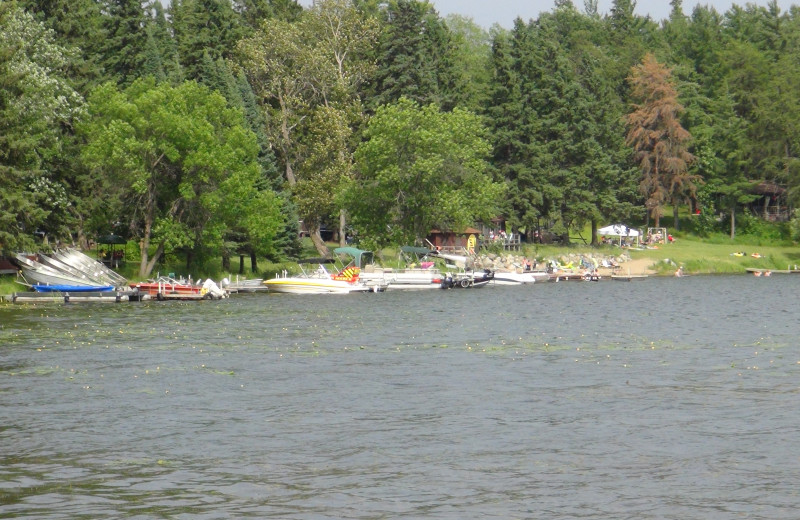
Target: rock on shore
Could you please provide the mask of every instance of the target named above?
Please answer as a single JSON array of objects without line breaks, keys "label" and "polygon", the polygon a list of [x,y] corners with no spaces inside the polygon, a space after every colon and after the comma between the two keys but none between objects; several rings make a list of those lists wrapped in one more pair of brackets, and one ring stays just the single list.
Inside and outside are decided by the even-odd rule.
[{"label": "rock on shore", "polygon": [[[530,259],[535,270],[543,270],[553,263],[563,266],[571,266],[578,268],[582,265],[586,266],[621,265],[632,260],[625,251],[618,255],[608,255],[596,253],[580,254],[572,253],[553,258],[541,259],[537,263],[535,259]],[[474,269],[487,269],[500,272],[507,272],[522,270],[526,257],[522,255],[489,253],[476,256],[474,263]]]}]

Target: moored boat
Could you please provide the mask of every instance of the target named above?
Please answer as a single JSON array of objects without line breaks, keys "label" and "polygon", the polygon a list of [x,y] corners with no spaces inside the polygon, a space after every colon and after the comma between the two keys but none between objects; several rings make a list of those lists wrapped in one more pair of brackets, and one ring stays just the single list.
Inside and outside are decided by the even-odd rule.
[{"label": "moored boat", "polygon": [[265,281],[261,278],[247,279],[239,279],[237,275],[237,280],[231,281],[226,278],[222,280],[220,285],[225,289],[233,293],[249,293],[269,290],[263,283]]},{"label": "moored boat", "polygon": [[84,276],[78,276],[65,272],[59,270],[47,265],[45,265],[22,254],[16,254],[15,260],[22,273],[23,285],[44,285],[42,286],[53,285],[88,286],[98,286],[97,282]]},{"label": "moored boat", "polygon": [[290,276],[286,270],[273,278],[263,282],[271,292],[295,294],[347,294],[357,292],[368,292],[380,290],[379,288],[367,286],[360,278],[360,270],[356,268],[347,269],[333,273],[326,268],[325,264],[332,264],[336,261],[330,259],[319,258],[304,260],[298,263],[302,273]]},{"label": "moored boat", "polygon": [[626,281],[626,282],[643,280],[648,278],[648,275],[644,274],[639,275],[625,274],[618,274],[614,275],[611,275],[611,280],[614,281]]},{"label": "moored boat", "polygon": [[86,255],[77,251],[68,249],[47,254],[39,253],[35,255],[16,254],[14,260],[20,270],[21,279],[20,283],[41,292],[63,291],[50,289],[58,286],[69,287],[72,292],[76,292],[78,287],[89,287],[88,292],[106,291],[107,286],[113,288],[125,285],[126,281],[123,277],[106,268]]},{"label": "moored boat", "polygon": [[492,283],[495,273],[489,270],[485,270],[481,273],[466,272],[448,273],[440,285],[442,289],[461,288],[476,288],[483,287]]},{"label": "moored boat", "polygon": [[372,252],[351,247],[338,248],[334,250],[335,254],[349,257],[348,266],[353,266],[360,269],[360,280],[369,287],[385,287],[385,290],[416,290],[440,288],[444,276],[425,255],[431,251],[426,248],[405,246],[401,248],[401,253],[405,255],[415,255],[414,267],[409,267],[397,269],[379,266],[374,263]]},{"label": "moored boat", "polygon": [[184,294],[189,295],[196,294],[200,294],[202,287],[186,281],[178,280],[168,277],[160,277],[154,280],[146,282],[135,282],[129,284],[130,288],[138,290],[141,294],[145,294],[151,296],[156,297],[160,294]]},{"label": "moored boat", "polygon": [[495,271],[492,283],[496,285],[514,285],[531,284],[535,283],[537,277],[531,271],[521,272]]},{"label": "moored boat", "polygon": [[68,249],[57,250],[47,256],[49,256],[85,273],[90,273],[95,278],[109,285],[122,286],[127,285],[127,280],[122,276],[102,263],[75,249],[68,248]]},{"label": "moored boat", "polygon": [[46,293],[53,292],[70,293],[101,292],[109,292],[114,290],[115,286],[92,286],[70,285],[65,285],[61,284],[57,285],[35,284],[30,286],[37,292]]},{"label": "moored boat", "polygon": [[227,297],[230,293],[220,288],[213,280],[208,279],[203,283],[192,284],[191,281],[179,280],[169,277],[160,277],[154,280],[146,282],[136,282],[129,284],[130,288],[136,290],[139,297],[144,296],[161,300],[176,299],[188,299],[192,300],[205,299],[219,299]]}]

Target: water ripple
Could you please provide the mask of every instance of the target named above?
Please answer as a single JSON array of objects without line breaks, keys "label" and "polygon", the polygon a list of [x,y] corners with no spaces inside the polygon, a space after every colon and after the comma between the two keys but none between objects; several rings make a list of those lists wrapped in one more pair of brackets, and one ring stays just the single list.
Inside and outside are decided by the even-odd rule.
[{"label": "water ripple", "polygon": [[794,519],[800,500],[794,484],[800,476],[794,448],[800,425],[797,413],[800,326],[793,313],[800,277],[695,277],[690,284],[668,279],[631,284],[554,284],[461,291],[374,294],[332,299],[253,294],[219,302],[0,308],[0,510],[6,518],[224,518],[339,519],[415,518],[664,519],[707,518]]}]

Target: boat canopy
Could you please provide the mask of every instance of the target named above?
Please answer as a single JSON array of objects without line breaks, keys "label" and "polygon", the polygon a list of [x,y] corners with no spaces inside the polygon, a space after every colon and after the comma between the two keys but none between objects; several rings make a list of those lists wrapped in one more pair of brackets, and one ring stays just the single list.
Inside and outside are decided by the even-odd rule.
[{"label": "boat canopy", "polygon": [[430,248],[414,246],[401,246],[400,251],[407,254],[423,255],[427,255],[433,252]]},{"label": "boat canopy", "polygon": [[331,264],[335,263],[335,259],[331,258],[319,257],[317,258],[311,258],[300,260],[299,259],[298,263],[303,264]]},{"label": "boat canopy", "polygon": [[348,255],[353,258],[353,262],[356,267],[363,268],[365,264],[373,263],[373,252],[351,247],[342,247],[334,249],[334,253],[338,255]]},{"label": "boat canopy", "polygon": [[118,235],[112,233],[108,235],[102,235],[97,237],[97,242],[100,244],[115,244],[122,245],[127,244],[127,239]]}]

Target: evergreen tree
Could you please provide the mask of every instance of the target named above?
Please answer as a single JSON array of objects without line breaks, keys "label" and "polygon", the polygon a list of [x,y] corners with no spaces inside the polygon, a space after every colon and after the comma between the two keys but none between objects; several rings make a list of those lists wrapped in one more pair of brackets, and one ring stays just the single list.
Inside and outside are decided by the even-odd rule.
[{"label": "evergreen tree", "polygon": [[107,13],[104,25],[106,37],[103,43],[101,62],[105,70],[106,77],[110,77],[118,84],[125,86],[130,84],[141,75],[146,57],[148,17],[142,7],[140,0],[107,0]]},{"label": "evergreen tree", "polygon": [[70,51],[56,43],[54,33],[12,3],[0,4],[0,85],[0,251],[32,247],[35,230],[43,231],[52,239],[69,239],[69,194],[58,167],[65,151],[65,135],[82,113],[85,105],[83,98],[72,88],[64,73],[70,60]]},{"label": "evergreen tree", "polygon": [[166,17],[165,10],[159,0],[152,3],[152,14],[151,21],[148,26],[148,38],[152,38],[153,42],[157,48],[162,69],[167,80],[174,84],[181,83],[184,79],[184,75],[180,63],[176,42],[172,35],[172,28]]},{"label": "evergreen tree", "polygon": [[176,0],[172,3],[170,12],[181,65],[187,79],[203,81],[203,58],[206,53],[213,62],[221,58],[226,59],[232,57],[237,43],[245,33],[241,17],[233,9],[228,0]]},{"label": "evergreen tree", "polygon": [[535,164],[540,158],[544,158],[544,152],[532,137],[536,131],[539,120],[529,96],[536,93],[527,87],[531,57],[536,50],[530,38],[528,29],[518,17],[511,32],[496,34],[493,45],[492,62],[494,72],[491,90],[491,101],[487,113],[493,139],[493,162],[498,171],[498,177],[504,179],[509,189],[505,207],[501,208],[514,230],[525,229],[532,239],[534,230],[540,228],[540,220],[546,212],[541,181],[537,178]]},{"label": "evergreen tree", "polygon": [[373,107],[397,101],[403,96],[423,104],[434,103],[446,109],[452,109],[463,97],[455,60],[455,51],[450,31],[428,1],[412,0],[391,0],[386,10],[377,55],[378,68],[372,86],[373,94],[369,105]]},{"label": "evergreen tree", "polygon": [[451,33],[454,46],[455,60],[460,66],[455,68],[460,77],[457,81],[459,85],[464,85],[463,102],[461,106],[479,113],[484,111],[489,99],[489,86],[491,74],[491,52],[490,35],[470,18],[450,14],[446,19],[446,23]]},{"label": "evergreen tree", "polygon": [[155,38],[153,34],[153,25],[149,25],[145,32],[147,37],[144,50],[144,61],[141,72],[142,76],[152,76],[159,82],[165,81],[167,77],[162,59],[162,55]]},{"label": "evergreen tree", "polygon": [[67,74],[77,90],[85,95],[94,86],[108,78],[104,77],[100,62],[102,47],[105,40],[104,18],[101,11],[102,4],[94,0],[19,0],[17,4],[53,31],[60,46],[77,49],[77,53],[71,57]]},{"label": "evergreen tree", "polygon": [[642,172],[640,189],[646,200],[646,207],[658,228],[663,204],[681,196],[693,194],[697,177],[689,173],[689,166],[694,158],[687,148],[691,135],[681,126],[679,118],[684,109],[679,102],[677,93],[671,81],[670,70],[658,62],[652,54],[647,54],[640,65],[633,68],[629,78],[634,98],[640,102],[634,105],[635,110],[627,116],[628,130],[627,142],[634,149],[636,160]]},{"label": "evergreen tree", "polygon": [[234,9],[241,15],[244,23],[253,31],[259,30],[263,20],[273,18],[288,22],[293,22],[297,21],[303,11],[303,7],[295,0],[233,0]]}]

